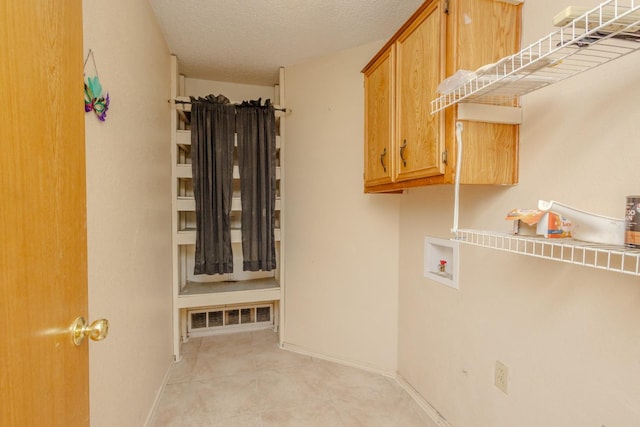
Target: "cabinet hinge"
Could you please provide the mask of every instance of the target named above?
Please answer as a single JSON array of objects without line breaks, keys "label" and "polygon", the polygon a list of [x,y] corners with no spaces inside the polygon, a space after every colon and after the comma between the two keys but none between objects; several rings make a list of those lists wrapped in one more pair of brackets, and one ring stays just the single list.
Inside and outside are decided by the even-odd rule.
[{"label": "cabinet hinge", "polygon": [[449,0],[444,0],[444,12],[445,14],[449,14]]},{"label": "cabinet hinge", "polygon": [[446,150],[442,152],[442,162],[443,164],[447,164],[448,160],[448,151]]}]

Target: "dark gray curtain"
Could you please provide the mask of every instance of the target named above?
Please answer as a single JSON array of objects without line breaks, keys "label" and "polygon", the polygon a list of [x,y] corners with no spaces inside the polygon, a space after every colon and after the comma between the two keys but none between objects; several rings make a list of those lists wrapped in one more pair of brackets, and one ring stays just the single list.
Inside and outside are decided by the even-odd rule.
[{"label": "dark gray curtain", "polygon": [[196,205],[196,242],[194,274],[220,274],[233,272],[233,259],[230,230],[230,217],[232,197],[233,161],[235,118],[235,106],[229,103],[228,99],[221,95],[217,97],[210,95],[205,98],[192,98],[191,113],[192,162],[194,194]]},{"label": "dark gray curtain", "polygon": [[242,235],[243,267],[244,271],[269,271],[276,268],[275,242],[274,233],[275,223],[276,171],[275,122],[274,108],[267,99],[265,107],[258,101],[244,102],[236,108],[236,129],[238,144],[238,157],[240,173],[242,212]]}]

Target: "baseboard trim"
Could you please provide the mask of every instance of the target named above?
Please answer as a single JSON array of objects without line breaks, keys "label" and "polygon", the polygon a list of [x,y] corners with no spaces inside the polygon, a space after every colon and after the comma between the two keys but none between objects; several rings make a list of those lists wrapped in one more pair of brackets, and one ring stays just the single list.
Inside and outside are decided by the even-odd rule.
[{"label": "baseboard trim", "polygon": [[348,360],[335,356],[320,353],[289,343],[284,342],[281,346],[282,349],[293,352],[328,361],[356,368],[375,373],[391,378],[396,378],[396,372],[392,370],[386,370],[367,364],[360,362]]},{"label": "baseboard trim", "polygon": [[396,379],[401,387],[406,391],[421,408],[434,423],[439,427],[452,427],[440,413],[427,401],[414,389],[406,379],[399,374],[396,374]]},{"label": "baseboard trim", "polygon": [[282,349],[324,360],[364,370],[385,376],[395,380],[409,395],[435,424],[438,427],[452,427],[437,410],[418,393],[410,384],[407,380],[394,370],[388,370],[379,368],[366,364],[316,352],[293,344],[284,342],[281,346]]},{"label": "baseboard trim", "polygon": [[170,373],[172,368],[174,364],[180,362],[172,361],[167,369],[160,387],[156,394],[152,405],[149,412],[146,420],[144,424],[145,427],[151,427],[155,417],[161,397],[164,391],[170,377]]}]

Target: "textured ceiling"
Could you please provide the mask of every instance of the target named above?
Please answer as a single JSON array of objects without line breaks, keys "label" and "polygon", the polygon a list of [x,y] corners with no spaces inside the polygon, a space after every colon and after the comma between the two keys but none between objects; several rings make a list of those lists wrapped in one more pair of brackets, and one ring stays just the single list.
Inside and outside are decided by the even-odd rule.
[{"label": "textured ceiling", "polygon": [[292,65],[303,61],[367,43],[389,38],[411,15],[424,0],[149,0],[172,53],[177,55],[181,73],[192,78],[251,84],[271,85],[277,83],[279,67]]}]

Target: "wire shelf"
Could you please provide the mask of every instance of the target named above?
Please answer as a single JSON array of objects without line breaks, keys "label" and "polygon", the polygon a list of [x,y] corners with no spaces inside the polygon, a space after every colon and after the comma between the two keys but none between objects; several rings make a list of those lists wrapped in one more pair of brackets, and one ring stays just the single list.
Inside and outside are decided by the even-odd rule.
[{"label": "wire shelf", "polygon": [[468,102],[506,106],[518,105],[518,97],[624,56],[640,49],[640,0],[609,0],[586,12],[550,34],[518,52],[495,63],[481,68],[472,74],[471,78],[431,101],[431,114],[435,113],[459,102]]},{"label": "wire shelf", "polygon": [[522,236],[504,233],[466,229],[457,231],[455,239],[462,243],[477,246],[508,252],[556,261],[622,273],[636,276],[640,276],[640,249],[635,249],[618,246],[597,244],[569,239],[550,239],[532,236]]}]

